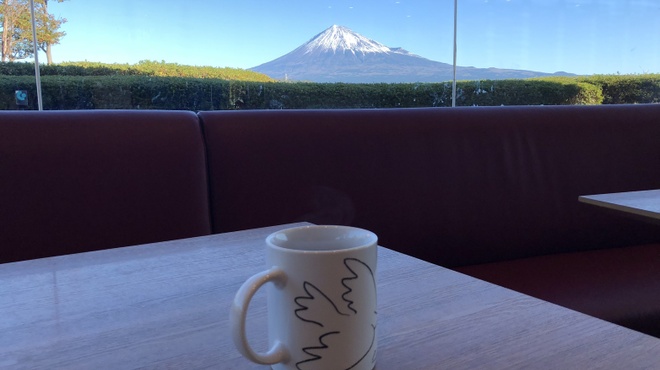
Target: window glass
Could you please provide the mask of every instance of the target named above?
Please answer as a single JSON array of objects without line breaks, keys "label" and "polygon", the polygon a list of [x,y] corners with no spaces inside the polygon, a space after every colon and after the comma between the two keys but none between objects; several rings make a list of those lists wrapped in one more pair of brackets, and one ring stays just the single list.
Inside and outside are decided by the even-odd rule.
[{"label": "window glass", "polygon": [[[417,69],[409,63],[421,60],[442,62],[445,69],[451,70],[453,25],[453,1],[373,0],[349,1],[263,1],[259,0],[225,1],[192,0],[175,3],[158,3],[142,0],[120,0],[112,2],[94,2],[75,0],[57,2],[50,0],[49,12],[66,20],[61,29],[66,33],[52,49],[53,63],[66,68],[55,69],[42,68],[45,109],[129,108],[180,109],[229,109],[272,108],[365,107],[447,104],[439,99],[427,98],[428,103],[418,103],[415,97],[400,98],[410,87],[387,93],[388,86],[373,87],[374,82],[447,82],[452,74],[415,76]],[[343,60],[309,59],[303,69],[316,70],[316,76],[295,73],[299,68],[270,76],[252,73],[250,69],[284,56],[335,25],[349,33],[349,43],[358,35],[377,45],[389,48],[382,62],[376,57],[368,57],[380,63],[376,74],[359,64],[364,49],[342,51],[342,54],[355,54],[353,69],[347,73],[336,72]],[[341,85],[313,86],[317,82],[368,82],[373,84],[357,88]],[[84,78],[62,75],[79,73],[89,74]],[[122,76],[104,76],[114,69]],[[318,70],[323,62],[328,67],[328,71]]]},{"label": "window glass", "polygon": [[[492,69],[489,76],[498,75],[502,78],[522,78],[542,75],[546,77],[532,85],[527,81],[507,82],[483,81],[478,69],[459,68],[457,74],[458,80],[476,80],[473,84],[465,84],[462,97],[465,105],[498,104],[560,104],[643,103],[660,102],[660,96],[655,92],[660,86],[660,21],[660,2],[647,0],[459,0],[458,24],[458,65]],[[510,95],[515,90],[517,101]],[[509,97],[504,97],[503,91],[509,92]]]},{"label": "window glass", "polygon": [[636,74],[660,72],[660,2],[647,0],[459,0],[458,36],[460,49],[458,64],[467,66],[490,67],[505,69],[521,69],[548,73],[565,72],[581,75],[604,74]]},{"label": "window glass", "polygon": [[[335,0],[225,1],[192,0],[165,4],[144,0],[120,0],[109,2],[70,0],[36,0],[38,27],[59,24],[48,32],[38,31],[44,109],[255,109],[451,106],[452,98],[454,23],[454,0]],[[457,37],[457,105],[660,103],[660,63],[659,2],[647,0],[458,0]],[[35,108],[36,91],[30,66],[7,67],[6,62],[0,71],[2,109]],[[32,61],[25,33],[16,35],[18,62]],[[0,17],[12,10],[25,9],[26,0],[2,1]],[[30,104],[18,107],[19,92]],[[636,95],[622,90],[625,85],[637,88]],[[325,47],[326,53],[318,53],[319,45]]]}]

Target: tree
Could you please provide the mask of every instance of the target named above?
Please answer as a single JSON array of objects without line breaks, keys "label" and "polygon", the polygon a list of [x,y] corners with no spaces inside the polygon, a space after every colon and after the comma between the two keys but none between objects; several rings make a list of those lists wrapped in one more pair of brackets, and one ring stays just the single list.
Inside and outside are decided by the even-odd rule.
[{"label": "tree", "polygon": [[13,61],[15,57],[14,45],[16,44],[16,39],[20,39],[20,29],[18,26],[21,20],[29,9],[27,2],[20,2],[16,0],[0,0],[0,15],[2,22],[1,57],[3,62],[8,60]]},{"label": "tree", "polygon": [[[29,0],[0,0],[0,23],[2,27],[2,38],[1,42],[2,50],[1,58],[2,62],[28,58],[34,55],[30,6]],[[59,30],[61,26],[67,19],[57,18],[48,13],[48,0],[34,0],[37,43],[37,48],[46,52],[48,65],[52,63],[52,45],[59,43],[65,32]],[[53,0],[57,2],[62,2],[65,0]]]},{"label": "tree", "polygon": [[[37,41],[39,48],[45,52],[47,57],[47,63],[52,65],[52,52],[51,48],[53,44],[58,44],[61,38],[65,36],[65,32],[59,30],[62,24],[66,22],[66,19],[60,18],[56,18],[51,14],[48,13],[48,0],[43,0],[43,11],[39,12],[39,13],[42,18],[42,27],[37,29]],[[59,3],[65,0],[54,0]]]}]

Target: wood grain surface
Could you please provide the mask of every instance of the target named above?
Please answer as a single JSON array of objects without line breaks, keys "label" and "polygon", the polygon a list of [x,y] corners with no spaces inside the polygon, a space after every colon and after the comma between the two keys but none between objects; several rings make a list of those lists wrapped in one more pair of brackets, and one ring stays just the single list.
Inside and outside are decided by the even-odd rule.
[{"label": "wood grain surface", "polygon": [[584,203],[599,206],[641,217],[648,218],[649,220],[660,221],[660,190],[646,190],[642,191],[637,191],[601,194],[579,196],[578,200]]},{"label": "wood grain surface", "polygon": [[[0,265],[0,369],[265,369],[269,367],[251,364],[237,352],[229,335],[228,316],[234,294],[247,278],[265,268],[263,240],[268,234],[285,226],[267,228]],[[376,369],[660,369],[660,340],[494,285],[380,247],[378,272],[379,306],[378,331],[379,343]],[[266,349],[265,294],[258,292],[249,310],[248,333],[254,348]]]}]

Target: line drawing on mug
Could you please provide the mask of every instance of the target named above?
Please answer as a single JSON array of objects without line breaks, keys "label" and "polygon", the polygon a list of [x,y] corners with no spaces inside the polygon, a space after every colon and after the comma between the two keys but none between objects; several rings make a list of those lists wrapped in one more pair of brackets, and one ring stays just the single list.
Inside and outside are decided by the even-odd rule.
[{"label": "line drawing on mug", "polygon": [[303,348],[303,352],[310,356],[308,359],[296,363],[297,370],[303,370],[299,367],[305,363],[323,359],[322,357],[312,352],[312,350],[321,350],[329,348],[327,344],[322,340],[327,336],[335,334],[341,334],[337,331],[332,331],[334,332],[329,332],[324,334],[319,337],[320,346],[314,347],[307,347]]},{"label": "line drawing on mug", "polygon": [[[375,361],[375,348],[377,312],[376,307],[376,284],[373,270],[364,262],[355,258],[344,258],[343,263],[347,270],[347,275],[338,282],[345,290],[341,297],[341,301],[336,303],[315,285],[307,281],[303,282],[303,289],[306,295],[296,297],[294,300],[299,308],[295,310],[295,316],[301,320],[319,327],[319,334],[317,342],[304,347],[302,351],[309,357],[296,363],[296,369],[301,370],[307,369],[307,365],[314,366],[322,364],[324,357],[332,359],[334,368],[349,370],[354,368],[372,353],[371,362]],[[360,355],[355,358],[348,358],[340,352],[343,343],[341,327],[358,327],[358,331],[370,331],[370,342],[358,343]],[[346,363],[337,363],[338,359],[342,359]]]}]

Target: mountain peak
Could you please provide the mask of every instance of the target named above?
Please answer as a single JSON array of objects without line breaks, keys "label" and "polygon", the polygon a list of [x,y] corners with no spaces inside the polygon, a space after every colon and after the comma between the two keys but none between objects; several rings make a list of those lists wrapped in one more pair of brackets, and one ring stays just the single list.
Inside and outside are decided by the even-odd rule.
[{"label": "mountain peak", "polygon": [[[409,52],[399,47],[391,48],[361,35],[343,26],[333,25],[292,51],[278,58],[250,69],[265,74],[276,79],[299,81],[328,82],[390,83],[417,82],[438,82],[451,81],[453,77],[453,65],[430,60]],[[551,75],[547,73],[519,70],[465,67],[456,66],[461,79],[479,80],[484,79],[524,78]]]},{"label": "mountain peak", "polygon": [[300,47],[307,54],[321,52],[327,52],[332,51],[332,53],[351,51],[353,54],[380,53],[386,53],[391,52],[390,48],[373,40],[367,38],[353,31],[346,27],[337,25],[333,25],[317,35]]}]

